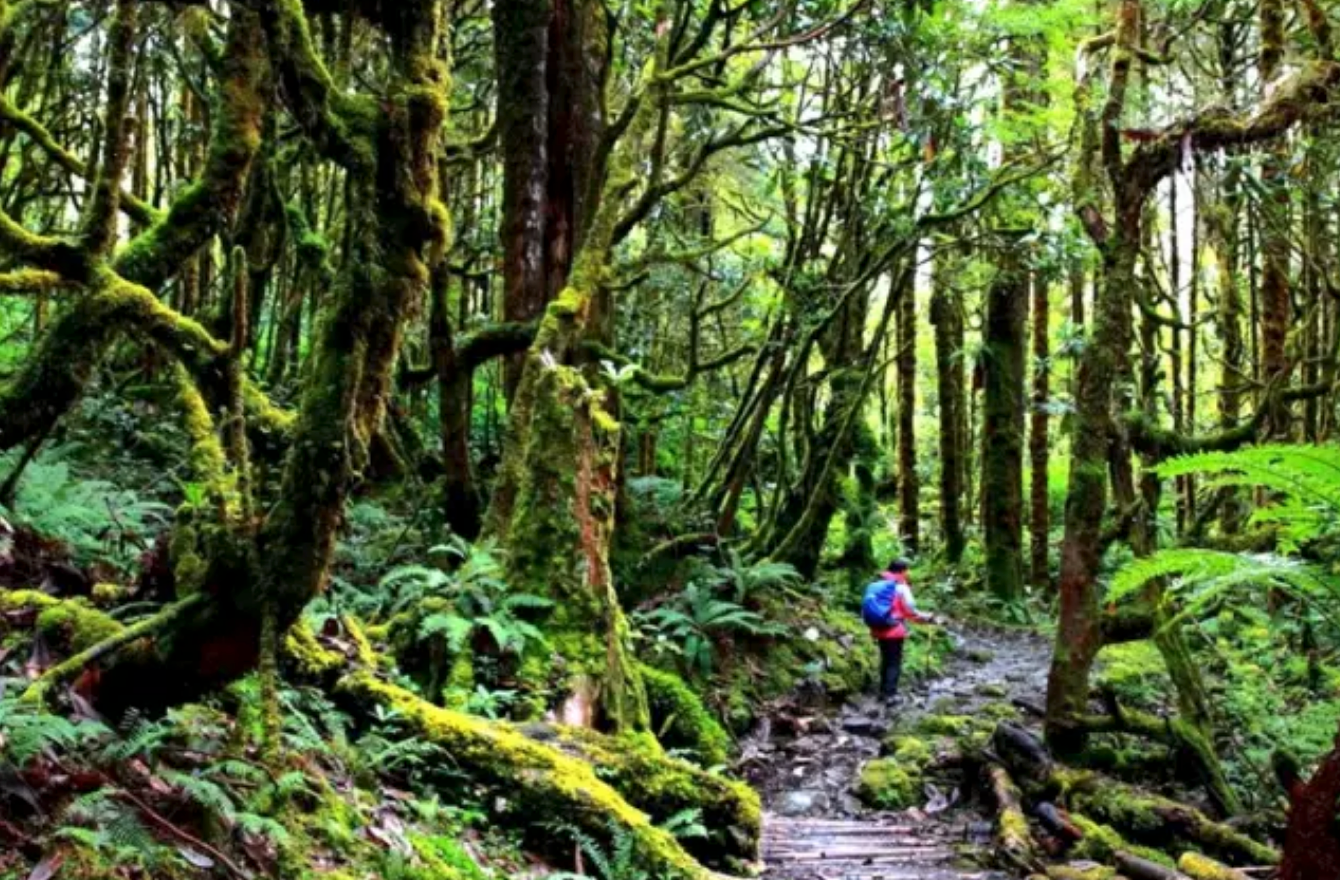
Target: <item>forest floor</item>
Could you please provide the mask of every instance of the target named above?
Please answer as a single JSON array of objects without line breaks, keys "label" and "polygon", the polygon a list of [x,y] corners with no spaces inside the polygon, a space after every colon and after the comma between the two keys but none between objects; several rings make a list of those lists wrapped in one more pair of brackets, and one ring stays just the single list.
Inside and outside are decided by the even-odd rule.
[{"label": "forest floor", "polygon": [[993,825],[965,802],[960,786],[964,780],[951,770],[925,782],[919,805],[897,812],[872,810],[855,795],[862,766],[890,749],[885,740],[893,733],[934,726],[935,719],[976,719],[1016,700],[1037,704],[1044,693],[1051,644],[1030,633],[962,627],[954,631],[958,647],[941,673],[904,688],[900,705],[888,712],[866,695],[827,711],[805,712],[802,707],[789,707],[766,722],[743,744],[742,770],[760,792],[766,810],[763,854],[768,877],[782,880],[994,880],[1008,876],[973,864],[972,853],[990,842]]}]

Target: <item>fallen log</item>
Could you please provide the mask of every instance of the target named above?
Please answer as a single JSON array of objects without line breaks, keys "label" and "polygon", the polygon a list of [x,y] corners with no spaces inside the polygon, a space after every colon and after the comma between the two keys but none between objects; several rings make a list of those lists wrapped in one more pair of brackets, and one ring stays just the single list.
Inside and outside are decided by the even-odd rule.
[{"label": "fallen log", "polygon": [[612,833],[626,835],[636,861],[653,875],[685,880],[710,880],[711,876],[668,831],[656,826],[648,815],[635,807],[596,774],[596,768],[553,747],[533,741],[511,726],[436,707],[406,690],[380,680],[369,671],[356,671],[341,678],[335,688],[336,696],[347,705],[365,711],[376,705],[394,712],[415,735],[446,749],[458,767],[495,798],[504,813],[531,832],[544,835],[556,820],[567,823],[598,840],[610,842]]},{"label": "fallen log", "polygon": [[1152,794],[1093,772],[1074,770],[1056,763],[1039,737],[1018,725],[1001,723],[993,736],[992,746],[1016,779],[1022,780],[1028,794],[1037,800],[1058,801],[1068,809],[1114,827],[1135,842],[1160,848],[1188,841],[1232,863],[1257,865],[1279,863],[1279,853],[1229,825],[1215,821],[1193,806]]},{"label": "fallen log", "polygon": [[996,763],[988,763],[984,772],[997,805],[995,840],[998,854],[1007,868],[1022,872],[1037,870],[1040,864],[1037,853],[1037,847],[1023,809],[1021,793],[1004,766]]}]

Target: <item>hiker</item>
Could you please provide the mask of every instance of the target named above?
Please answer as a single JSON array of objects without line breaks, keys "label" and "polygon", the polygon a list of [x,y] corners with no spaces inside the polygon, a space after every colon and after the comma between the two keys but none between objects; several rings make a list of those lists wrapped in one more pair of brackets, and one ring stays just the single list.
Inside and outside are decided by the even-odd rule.
[{"label": "hiker", "polygon": [[880,649],[881,661],[880,682],[880,697],[890,706],[895,705],[902,666],[904,641],[908,633],[907,624],[911,622],[931,622],[932,618],[921,614],[917,611],[907,576],[909,565],[906,560],[900,558],[892,561],[879,580],[867,586],[862,605],[862,615]]}]

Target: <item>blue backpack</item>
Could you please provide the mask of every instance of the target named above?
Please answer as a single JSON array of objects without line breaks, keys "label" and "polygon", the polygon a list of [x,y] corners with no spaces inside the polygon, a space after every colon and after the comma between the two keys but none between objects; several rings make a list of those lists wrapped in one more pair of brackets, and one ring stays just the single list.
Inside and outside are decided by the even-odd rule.
[{"label": "blue backpack", "polygon": [[895,626],[902,621],[893,614],[893,603],[899,584],[896,580],[882,579],[868,585],[865,590],[861,611],[864,623],[873,628],[885,628]]}]

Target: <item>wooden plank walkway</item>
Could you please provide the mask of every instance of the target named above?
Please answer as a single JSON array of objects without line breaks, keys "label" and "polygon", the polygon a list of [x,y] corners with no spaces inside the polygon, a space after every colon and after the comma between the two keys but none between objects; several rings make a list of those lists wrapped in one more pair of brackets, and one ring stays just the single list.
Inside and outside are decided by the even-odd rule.
[{"label": "wooden plank walkway", "polygon": [[960,828],[928,818],[919,821],[906,817],[874,817],[859,820],[792,818],[770,815],[765,817],[763,840],[764,876],[770,880],[991,880],[1005,876],[982,868],[962,867],[953,846],[962,839]]}]

